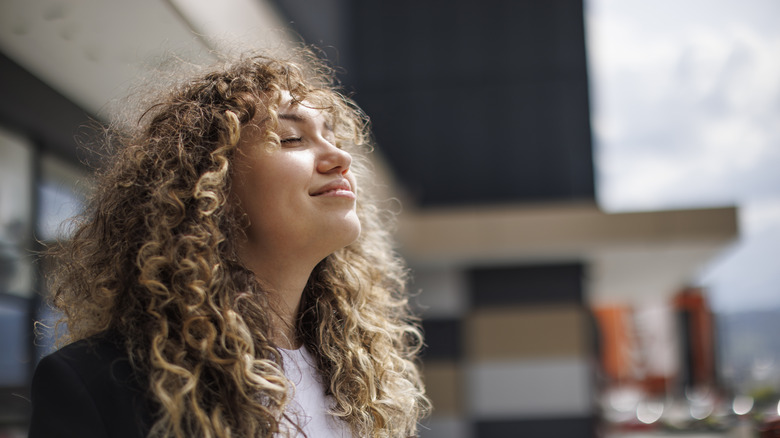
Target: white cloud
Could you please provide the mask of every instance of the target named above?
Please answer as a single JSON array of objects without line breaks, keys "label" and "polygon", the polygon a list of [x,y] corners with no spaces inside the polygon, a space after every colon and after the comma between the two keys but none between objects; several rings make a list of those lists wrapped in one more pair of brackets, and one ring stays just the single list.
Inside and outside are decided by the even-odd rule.
[{"label": "white cloud", "polygon": [[[740,221],[746,232],[745,234],[747,238],[760,239],[762,235],[780,230],[780,197],[775,198],[759,199],[749,201],[740,208]],[[780,258],[779,253],[773,260]],[[780,251],[780,245],[778,245],[776,251]]]},{"label": "white cloud", "polygon": [[[685,9],[670,4],[622,1],[618,3],[603,0],[589,3],[588,23],[594,129],[600,201],[607,210],[651,209],[739,202],[757,188],[765,192],[780,191],[780,178],[774,176],[774,167],[780,167],[780,123],[780,56],[780,31],[767,32],[765,28],[754,23],[761,16],[753,10],[751,17],[735,13],[728,3],[708,3],[709,22],[701,20],[701,11],[692,7]],[[669,18],[669,7],[676,10],[674,19]],[[780,3],[773,7],[780,14]]]}]

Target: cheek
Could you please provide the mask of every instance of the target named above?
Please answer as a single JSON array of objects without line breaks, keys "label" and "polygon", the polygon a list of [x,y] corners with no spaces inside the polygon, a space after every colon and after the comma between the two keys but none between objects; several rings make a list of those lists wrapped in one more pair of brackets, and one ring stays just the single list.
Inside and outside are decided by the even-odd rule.
[{"label": "cheek", "polygon": [[265,192],[278,190],[286,185],[298,175],[302,173],[304,166],[294,155],[282,150],[278,150],[256,157],[243,163],[237,174],[239,184],[241,184],[249,190],[254,190],[253,195],[257,196]]},{"label": "cheek", "polygon": [[308,190],[313,174],[313,160],[309,151],[293,151],[283,154],[264,164],[264,170],[267,176],[265,179],[268,185],[275,187],[281,190],[300,190],[308,194]]},{"label": "cheek", "polygon": [[244,213],[249,214],[252,219],[256,220],[257,210],[262,208],[268,202],[267,195],[269,193],[266,187],[268,184],[268,172],[259,165],[258,160],[247,160],[236,164],[235,171],[231,183],[231,191],[234,198]]}]

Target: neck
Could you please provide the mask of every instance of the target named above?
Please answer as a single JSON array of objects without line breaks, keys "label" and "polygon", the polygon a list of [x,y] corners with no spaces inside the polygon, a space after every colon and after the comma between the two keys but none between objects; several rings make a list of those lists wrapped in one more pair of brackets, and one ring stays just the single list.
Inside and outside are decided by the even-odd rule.
[{"label": "neck", "polygon": [[271,260],[262,256],[264,252],[252,251],[247,247],[240,251],[240,258],[247,268],[253,272],[260,283],[267,288],[272,305],[271,322],[273,331],[271,339],[279,347],[293,349],[299,347],[299,341],[296,336],[296,323],[303,291],[316,264],[311,262],[306,263],[294,257],[275,257]]}]

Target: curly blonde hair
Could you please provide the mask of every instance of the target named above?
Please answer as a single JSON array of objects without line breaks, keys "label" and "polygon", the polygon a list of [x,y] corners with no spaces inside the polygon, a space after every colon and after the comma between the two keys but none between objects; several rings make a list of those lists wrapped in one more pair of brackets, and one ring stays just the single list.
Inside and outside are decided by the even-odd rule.
[{"label": "curly blonde hair", "polygon": [[[236,241],[244,237],[242,214],[230,199],[231,174],[242,129],[258,114],[268,114],[272,121],[265,124],[265,138],[270,147],[279,147],[276,113],[285,92],[296,101],[315,106],[332,120],[338,146],[357,156],[351,168],[363,189],[370,178],[360,158],[371,148],[367,119],[353,102],[338,92],[331,70],[307,49],[295,55],[299,62],[254,55],[241,58],[174,87],[138,119],[136,133],[113,132],[108,143],[119,146],[110,163],[98,175],[96,189],[71,238],[51,251],[57,262],[52,285],[52,305],[63,313],[71,342],[111,330],[121,333],[134,369],[148,380],[148,394],[158,408],[150,436],[267,437],[283,432],[290,384],[284,375],[279,347],[274,344],[270,295],[239,260]],[[356,437],[406,437],[415,434],[417,421],[430,409],[415,361],[423,339],[415,321],[410,315],[405,294],[405,268],[391,248],[386,216],[362,191],[356,206],[363,230],[358,240],[321,261],[310,275],[301,302],[295,333],[316,359],[316,365],[333,400],[332,414],[346,421]]]}]

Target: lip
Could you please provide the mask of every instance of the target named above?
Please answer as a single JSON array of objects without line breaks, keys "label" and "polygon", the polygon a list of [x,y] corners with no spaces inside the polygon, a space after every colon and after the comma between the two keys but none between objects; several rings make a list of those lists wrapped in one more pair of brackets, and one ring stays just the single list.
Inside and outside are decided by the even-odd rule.
[{"label": "lip", "polygon": [[340,179],[331,182],[315,190],[310,196],[323,197],[344,197],[352,199],[355,199],[356,197],[348,180],[344,179]]}]

